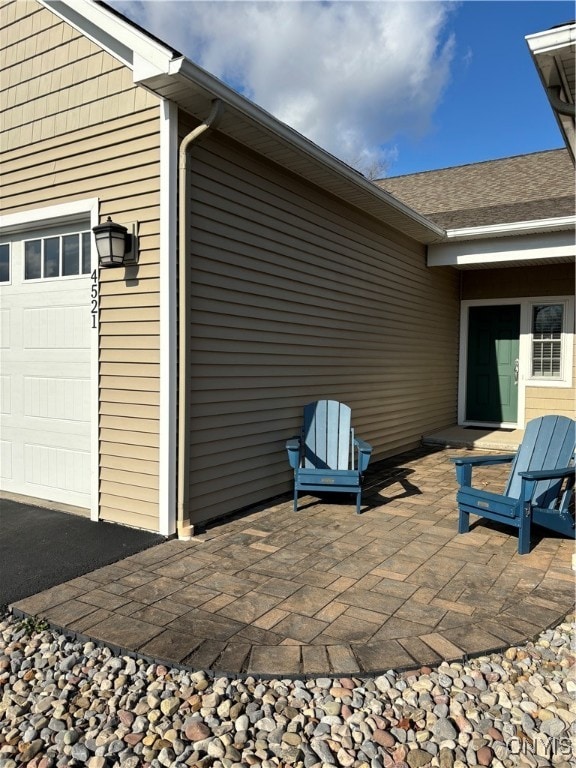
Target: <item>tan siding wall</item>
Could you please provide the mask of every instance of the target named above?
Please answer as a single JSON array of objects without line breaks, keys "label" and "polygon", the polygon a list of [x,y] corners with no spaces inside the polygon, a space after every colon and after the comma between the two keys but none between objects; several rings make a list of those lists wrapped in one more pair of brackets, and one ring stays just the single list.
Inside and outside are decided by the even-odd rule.
[{"label": "tan siding wall", "polygon": [[576,340],[575,338],[572,377],[572,387],[527,387],[526,392],[526,422],[539,416],[547,414],[555,414],[564,415],[572,418],[576,418]]},{"label": "tan siding wall", "polygon": [[1,203],[3,214],[97,196],[101,202],[100,214],[122,222],[139,221],[140,266],[126,270],[102,270],[100,277],[100,442],[100,517],[157,531],[158,527],[159,325],[159,100],[132,84],[131,72],[35,1],[2,2],[1,153],[2,170]]},{"label": "tan siding wall", "polygon": [[424,432],[454,422],[456,414],[459,277],[450,269],[426,269],[424,248],[231,144],[211,135],[192,149],[192,235],[191,336],[190,511],[192,522],[210,519],[287,490],[292,486],[283,441],[298,431],[304,403],[328,397],[347,402],[352,408],[357,434],[373,443],[377,459],[417,444]]},{"label": "tan siding wall", "polygon": [[574,263],[540,266],[494,269],[468,270],[462,272],[462,299],[466,300],[542,296],[562,296],[574,294]]}]

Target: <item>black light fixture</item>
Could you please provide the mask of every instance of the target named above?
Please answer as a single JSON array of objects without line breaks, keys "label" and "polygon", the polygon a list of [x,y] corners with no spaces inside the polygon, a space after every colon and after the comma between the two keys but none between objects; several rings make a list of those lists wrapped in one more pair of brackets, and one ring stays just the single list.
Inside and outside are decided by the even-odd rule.
[{"label": "black light fixture", "polygon": [[105,223],[94,226],[92,230],[94,234],[100,267],[119,267],[137,263],[137,238],[135,234],[136,226],[132,225],[133,233],[129,232],[126,226],[113,222],[109,215]]}]

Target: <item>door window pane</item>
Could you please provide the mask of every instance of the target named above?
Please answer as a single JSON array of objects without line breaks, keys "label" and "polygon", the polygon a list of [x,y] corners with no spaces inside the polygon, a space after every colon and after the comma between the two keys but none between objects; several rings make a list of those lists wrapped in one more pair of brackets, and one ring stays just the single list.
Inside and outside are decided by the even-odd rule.
[{"label": "door window pane", "polygon": [[25,242],[24,259],[25,257],[25,279],[38,279],[42,277],[41,268],[41,240],[34,240]]},{"label": "door window pane", "polygon": [[10,280],[10,248],[9,244],[0,244],[0,283],[9,282]]},{"label": "door window pane", "polygon": [[564,308],[562,304],[551,304],[549,305],[537,305],[533,307],[532,326],[532,376],[540,378],[561,378],[561,353],[563,318],[563,312]]},{"label": "door window pane", "polygon": [[52,277],[57,277],[59,274],[60,248],[60,238],[55,237],[53,238],[48,238],[44,240],[44,256],[43,254],[44,270],[43,277],[47,278]]},{"label": "door window pane", "polygon": [[79,274],[79,235],[67,235],[62,238],[63,250],[63,254],[62,275],[75,275]]}]

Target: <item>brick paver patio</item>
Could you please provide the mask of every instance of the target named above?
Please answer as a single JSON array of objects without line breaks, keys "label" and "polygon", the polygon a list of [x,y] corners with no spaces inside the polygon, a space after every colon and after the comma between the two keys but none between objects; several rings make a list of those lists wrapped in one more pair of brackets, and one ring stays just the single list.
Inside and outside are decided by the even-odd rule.
[{"label": "brick paver patio", "polygon": [[[14,613],[46,617],[52,625],[152,659],[216,673],[273,676],[372,674],[391,669],[414,668],[485,653],[524,641],[560,621],[574,606],[572,559],[573,543],[543,531],[529,555],[518,557],[515,531],[482,521],[467,535],[456,534],[455,471],[448,458],[465,451],[422,448],[374,465],[366,480],[362,514],[357,516],[350,498],[302,499],[300,511],[293,513],[291,500],[256,508],[232,520],[212,527],[189,542],[172,540],[12,605]],[[501,489],[507,470],[495,467],[475,470],[475,483]]]}]

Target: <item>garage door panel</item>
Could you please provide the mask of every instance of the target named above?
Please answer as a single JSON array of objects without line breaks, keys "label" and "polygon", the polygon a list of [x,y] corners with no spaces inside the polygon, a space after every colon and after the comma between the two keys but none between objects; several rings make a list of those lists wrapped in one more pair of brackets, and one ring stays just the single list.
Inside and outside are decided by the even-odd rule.
[{"label": "garage door panel", "polygon": [[74,450],[79,450],[85,452],[90,450],[90,442],[89,437],[84,434],[86,430],[80,424],[70,423],[70,430],[67,434],[69,438],[67,443],[63,443],[61,430],[38,429],[43,425],[36,419],[36,428],[23,429],[19,424],[10,426],[9,423],[2,431],[2,439],[15,445],[19,443],[31,445],[38,445],[49,448],[68,447]]},{"label": "garage door panel", "polygon": [[25,350],[73,350],[90,348],[90,322],[88,309],[84,306],[68,305],[68,306],[44,308],[34,308],[26,309],[23,313],[23,323],[24,333],[23,346]]},{"label": "garage door panel", "polygon": [[12,376],[3,373],[0,377],[0,414],[7,415],[11,414],[12,404]]},{"label": "garage door panel", "polygon": [[35,377],[25,376],[24,381],[24,416],[51,420],[74,421],[89,422],[90,385],[89,379],[83,379],[48,377]]},{"label": "garage door panel", "polygon": [[64,491],[71,491],[79,493],[89,493],[89,453],[81,450],[24,443],[25,478],[27,483],[50,488],[57,488]]},{"label": "garage door panel", "polygon": [[0,309],[0,349],[9,349],[11,345],[11,320],[10,311],[7,307]]},{"label": "garage door panel", "polygon": [[14,236],[11,246],[12,284],[0,286],[2,308],[0,312],[0,411],[2,439],[0,443],[0,468],[1,488],[11,492],[83,507],[90,507],[91,431],[90,383],[92,330],[90,310],[90,275],[24,281],[23,258],[26,233]]},{"label": "garage door panel", "polygon": [[12,443],[3,439],[0,442],[0,478],[11,480],[13,479],[12,469],[13,465],[13,448]]}]

